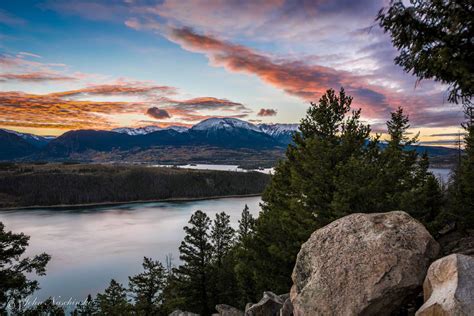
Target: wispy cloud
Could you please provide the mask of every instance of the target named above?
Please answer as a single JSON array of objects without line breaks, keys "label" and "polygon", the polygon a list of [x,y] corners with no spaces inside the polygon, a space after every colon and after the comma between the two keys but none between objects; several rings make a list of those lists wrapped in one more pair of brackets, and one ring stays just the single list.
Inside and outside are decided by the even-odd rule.
[{"label": "wispy cloud", "polygon": [[275,58],[241,45],[231,43],[212,36],[199,34],[189,28],[172,28],[168,34],[168,38],[177,43],[187,50],[205,54],[213,66],[222,67],[231,72],[240,72],[256,75],[264,82],[306,101],[317,101],[327,88],[338,89],[343,86],[348,93],[354,97],[354,103],[356,107],[361,107],[366,118],[377,120],[383,120],[388,117],[390,111],[399,106],[403,106],[411,116],[414,123],[423,126],[446,126],[459,124],[461,115],[459,109],[452,107],[446,107],[443,103],[442,91],[436,90],[431,93],[409,94],[396,88],[373,84],[372,76],[354,74],[347,71],[343,71],[328,67],[280,58]]},{"label": "wispy cloud", "polygon": [[62,81],[77,80],[77,78],[60,74],[55,73],[41,72],[34,72],[30,73],[0,73],[0,81],[19,81],[32,82],[53,81]]}]

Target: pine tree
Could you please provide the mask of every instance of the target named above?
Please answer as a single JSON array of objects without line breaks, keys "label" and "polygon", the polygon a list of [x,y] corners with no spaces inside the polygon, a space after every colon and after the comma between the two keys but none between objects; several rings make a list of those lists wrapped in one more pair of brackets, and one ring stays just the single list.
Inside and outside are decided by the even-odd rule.
[{"label": "pine tree", "polygon": [[465,144],[464,153],[461,158],[460,165],[456,168],[449,187],[449,219],[456,222],[459,227],[463,230],[474,228],[474,143],[474,136],[473,111],[468,107],[466,110],[466,116],[469,121],[463,126],[466,130],[466,135],[464,140]]},{"label": "pine tree", "polygon": [[131,315],[131,306],[127,298],[126,289],[119,283],[112,279],[110,283],[108,288],[106,288],[103,294],[101,293],[97,294],[96,300],[96,304],[98,307],[100,315],[107,315],[114,316],[118,315],[122,316]]},{"label": "pine tree", "polygon": [[21,312],[23,308],[22,301],[30,295],[34,293],[39,287],[38,281],[33,281],[28,279],[27,274],[45,275],[46,266],[51,257],[44,253],[31,258],[24,258],[20,257],[24,254],[29,243],[29,237],[21,233],[17,234],[10,231],[6,232],[4,224],[0,222],[0,314],[5,314],[10,307],[13,312]]},{"label": "pine tree", "polygon": [[234,248],[233,255],[235,259],[234,272],[237,284],[240,290],[239,299],[236,304],[236,306],[245,307],[246,303],[256,301],[258,293],[256,291],[256,286],[252,269],[251,268],[253,261],[253,257],[250,253],[249,244],[253,235],[255,223],[255,220],[249,210],[248,206],[246,204],[241,214],[241,218],[239,221],[238,238],[238,242]]},{"label": "pine tree", "polygon": [[129,277],[129,291],[132,295],[135,303],[134,309],[138,315],[150,316],[163,314],[161,309],[162,299],[162,295],[166,280],[166,271],[162,264],[158,261],[154,261],[144,256],[143,265],[144,272],[132,277]]},{"label": "pine tree", "polygon": [[55,304],[52,298],[49,298],[42,303],[34,307],[21,312],[21,315],[26,316],[65,316],[65,312],[64,312],[63,308]]},{"label": "pine tree", "polygon": [[97,311],[96,302],[91,298],[93,297],[89,294],[84,302],[78,304],[78,305],[74,312],[75,315],[86,316],[91,316],[96,315],[98,310]]},{"label": "pine tree", "polygon": [[209,315],[213,308],[209,303],[210,262],[212,254],[212,246],[209,241],[209,230],[211,222],[208,216],[198,209],[191,217],[189,221],[189,226],[184,227],[186,235],[179,248],[180,252],[180,258],[183,262],[178,271],[178,276],[182,290],[182,296],[187,310],[205,315]]},{"label": "pine tree", "polygon": [[342,214],[332,207],[334,197],[339,188],[336,181],[340,167],[355,157],[362,157],[366,149],[365,145],[371,129],[360,122],[360,111],[351,111],[352,98],[342,89],[337,95],[334,90],[328,90],[321,98],[317,104],[312,103],[300,125],[300,133],[294,134],[294,143],[289,146],[286,153],[286,160],[280,162],[275,169],[275,173],[263,196],[262,212],[256,222],[255,235],[252,239],[249,252],[254,256],[253,267],[257,285],[257,291],[270,290],[283,293],[291,287],[290,275],[294,265],[294,261],[302,243],[307,240],[313,231],[337,218]]},{"label": "pine tree", "polygon": [[213,258],[217,266],[219,267],[222,265],[222,261],[224,257],[232,246],[234,242],[234,237],[235,231],[230,225],[230,216],[223,212],[217,214],[212,227],[211,236],[213,251]]},{"label": "pine tree", "polygon": [[252,215],[249,211],[247,204],[246,204],[243,210],[241,215],[241,219],[239,221],[238,238],[239,242],[243,243],[242,242],[250,237],[253,231],[255,223],[255,220]]},{"label": "pine tree", "polygon": [[212,275],[211,279],[212,301],[211,299],[212,305],[223,304],[235,305],[236,299],[238,295],[237,283],[233,269],[235,264],[234,257],[230,252],[235,243],[235,231],[230,225],[230,216],[223,212],[221,213],[217,213],[212,225],[211,234],[211,243],[213,248],[212,263]]}]

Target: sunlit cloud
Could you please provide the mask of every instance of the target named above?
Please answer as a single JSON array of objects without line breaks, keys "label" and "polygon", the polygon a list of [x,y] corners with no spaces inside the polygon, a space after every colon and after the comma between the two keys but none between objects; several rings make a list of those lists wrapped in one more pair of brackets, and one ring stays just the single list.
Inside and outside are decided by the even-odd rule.
[{"label": "sunlit cloud", "polygon": [[31,73],[0,73],[0,81],[19,81],[30,82],[53,81],[65,81],[76,80],[78,79],[72,76],[67,76],[55,73],[41,72],[33,72]]},{"label": "sunlit cloud", "polygon": [[303,61],[286,60],[281,58],[276,59],[244,46],[228,42],[211,36],[199,34],[188,28],[173,28],[168,34],[169,39],[181,45],[184,49],[205,54],[213,66],[222,67],[231,72],[239,72],[255,75],[268,84],[306,101],[317,101],[322,94],[329,88],[337,89],[344,87],[347,93],[354,97],[354,106],[362,108],[365,117],[374,120],[380,120],[388,117],[389,113],[399,106],[403,106],[410,115],[414,123],[423,126],[450,126],[459,124],[461,115],[459,109],[452,107],[446,107],[443,103],[443,95],[438,89],[432,93],[423,91],[417,94],[409,94],[381,85],[370,84],[371,76],[353,74],[347,71],[341,71],[333,68],[312,64],[308,64]]}]

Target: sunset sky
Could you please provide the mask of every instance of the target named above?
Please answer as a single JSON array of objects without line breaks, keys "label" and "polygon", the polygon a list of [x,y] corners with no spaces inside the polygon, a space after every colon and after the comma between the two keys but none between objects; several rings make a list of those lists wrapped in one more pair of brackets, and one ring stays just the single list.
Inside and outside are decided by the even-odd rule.
[{"label": "sunset sky", "polygon": [[163,1],[141,0],[89,1],[45,1],[3,0],[0,4],[0,128],[46,135],[58,135],[68,130],[85,128],[110,129],[121,126],[172,125],[191,125],[211,116],[235,117],[253,122],[296,123],[303,117],[310,101],[316,101],[326,89],[344,87],[354,98],[354,108],[362,107],[363,119],[370,123],[375,131],[382,131],[390,111],[402,105],[410,116],[414,133],[420,131],[424,144],[446,144],[458,130],[463,117],[460,106],[447,103],[447,87],[430,81],[423,81],[416,86],[416,79],[392,63],[396,52],[389,39],[374,22],[378,10],[388,3],[383,0],[340,0],[299,0],[237,1],[227,0]]}]

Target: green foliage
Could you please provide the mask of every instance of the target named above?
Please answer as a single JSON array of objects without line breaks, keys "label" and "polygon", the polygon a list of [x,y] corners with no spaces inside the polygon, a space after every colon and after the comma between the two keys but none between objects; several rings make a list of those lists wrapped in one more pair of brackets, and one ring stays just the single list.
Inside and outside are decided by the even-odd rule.
[{"label": "green foliage", "polygon": [[286,155],[287,159],[278,164],[271,182],[263,195],[262,212],[256,222],[255,235],[250,244],[251,252],[254,257],[254,266],[258,292],[269,290],[282,293],[287,292],[291,285],[290,276],[297,253],[301,245],[315,229],[328,223],[340,216],[333,208],[334,197],[339,189],[338,170],[349,161],[354,158],[360,159],[364,154],[365,143],[371,129],[360,122],[360,111],[351,111],[352,98],[342,90],[337,94],[331,89],[321,97],[318,104],[312,103],[305,118],[301,121],[300,129],[301,133],[294,136],[294,145],[289,146]]},{"label": "green foliage", "polygon": [[22,312],[21,315],[26,316],[64,316],[65,314],[64,310],[53,302],[52,298],[48,298],[48,299],[33,308],[28,309]]},{"label": "green foliage", "polygon": [[143,315],[147,316],[163,314],[160,307],[163,299],[162,294],[166,280],[166,271],[162,264],[158,261],[154,261],[150,258],[144,257],[143,266],[144,272],[132,277],[129,277],[129,291],[132,295],[135,303],[134,308],[136,315]]},{"label": "green foliage", "polygon": [[405,5],[406,1],[392,1],[389,7],[380,11],[377,18],[381,27],[391,35],[393,45],[398,49],[400,54],[396,57],[395,62],[407,71],[412,73],[421,79],[433,79],[450,85],[450,101],[467,101],[473,96],[474,88],[474,79],[473,75],[474,69],[474,43],[472,39],[474,35],[473,23],[474,9],[472,2],[463,0],[411,0],[409,5]]},{"label": "green foliage", "polygon": [[417,137],[408,137],[409,120],[401,108],[392,113],[387,125],[389,138],[387,143],[381,143],[378,136],[370,138],[370,127],[360,121],[360,111],[351,111],[351,99],[342,88],[338,95],[331,89],[320,99],[318,104],[312,104],[300,126],[301,134],[294,135],[294,145],[290,145],[286,154],[287,159],[279,163],[269,185],[263,195],[262,213],[256,222],[254,235],[248,243],[246,254],[252,258],[245,267],[237,265],[237,271],[244,271],[254,277],[257,293],[266,290],[284,293],[291,287],[291,274],[297,254],[302,243],[306,241],[312,232],[336,219],[354,212],[383,212],[403,209],[426,223],[433,220],[438,214],[443,201],[442,191],[436,179],[428,170],[428,161],[426,155],[422,160],[412,147],[416,145]]},{"label": "green foliage", "polygon": [[0,208],[37,205],[60,205],[91,204],[105,202],[125,202],[141,200],[196,198],[235,195],[259,194],[263,191],[269,180],[270,176],[259,172],[237,172],[198,170],[190,170],[174,168],[153,168],[138,166],[88,165],[64,165],[52,164],[50,165],[19,165],[23,168],[0,169]]},{"label": "green foliage", "polygon": [[[465,150],[459,165],[454,171],[448,191],[449,193],[449,206],[447,214],[447,220],[456,222],[459,227],[464,230],[474,228],[474,143],[474,125],[466,124],[465,127],[466,131],[465,142]],[[469,117],[470,118],[471,113],[467,113]]]},{"label": "green foliage", "polygon": [[241,219],[239,220],[238,239],[239,242],[243,243],[243,241],[249,238],[250,238],[254,228],[255,222],[255,220],[252,215],[249,211],[247,204],[246,204],[242,212]]},{"label": "green foliage", "polygon": [[8,308],[15,312],[21,312],[24,307],[22,301],[39,288],[38,281],[29,280],[27,274],[34,273],[38,275],[45,275],[46,266],[51,257],[44,253],[31,258],[27,257],[22,259],[22,257],[29,243],[29,237],[21,233],[17,234],[10,231],[5,231],[5,226],[0,221],[0,314],[5,314]]},{"label": "green foliage", "polygon": [[190,217],[189,226],[184,227],[186,235],[179,248],[180,254],[180,259],[184,262],[177,271],[180,284],[182,291],[182,295],[186,308],[190,311],[197,312],[203,315],[208,315],[213,308],[209,303],[210,295],[209,283],[211,278],[210,263],[213,248],[209,240],[209,229],[212,222],[206,214],[199,210]]},{"label": "green foliage", "polygon": [[104,293],[97,294],[96,300],[96,304],[99,310],[100,315],[122,316],[131,315],[131,305],[127,298],[127,293],[125,288],[119,283],[112,279],[110,283],[108,288],[105,289]]},{"label": "green foliage", "polygon": [[78,304],[77,308],[74,310],[73,315],[88,316],[92,316],[97,314],[98,310],[96,304],[97,303],[93,300],[91,295],[89,294],[84,302]]}]

